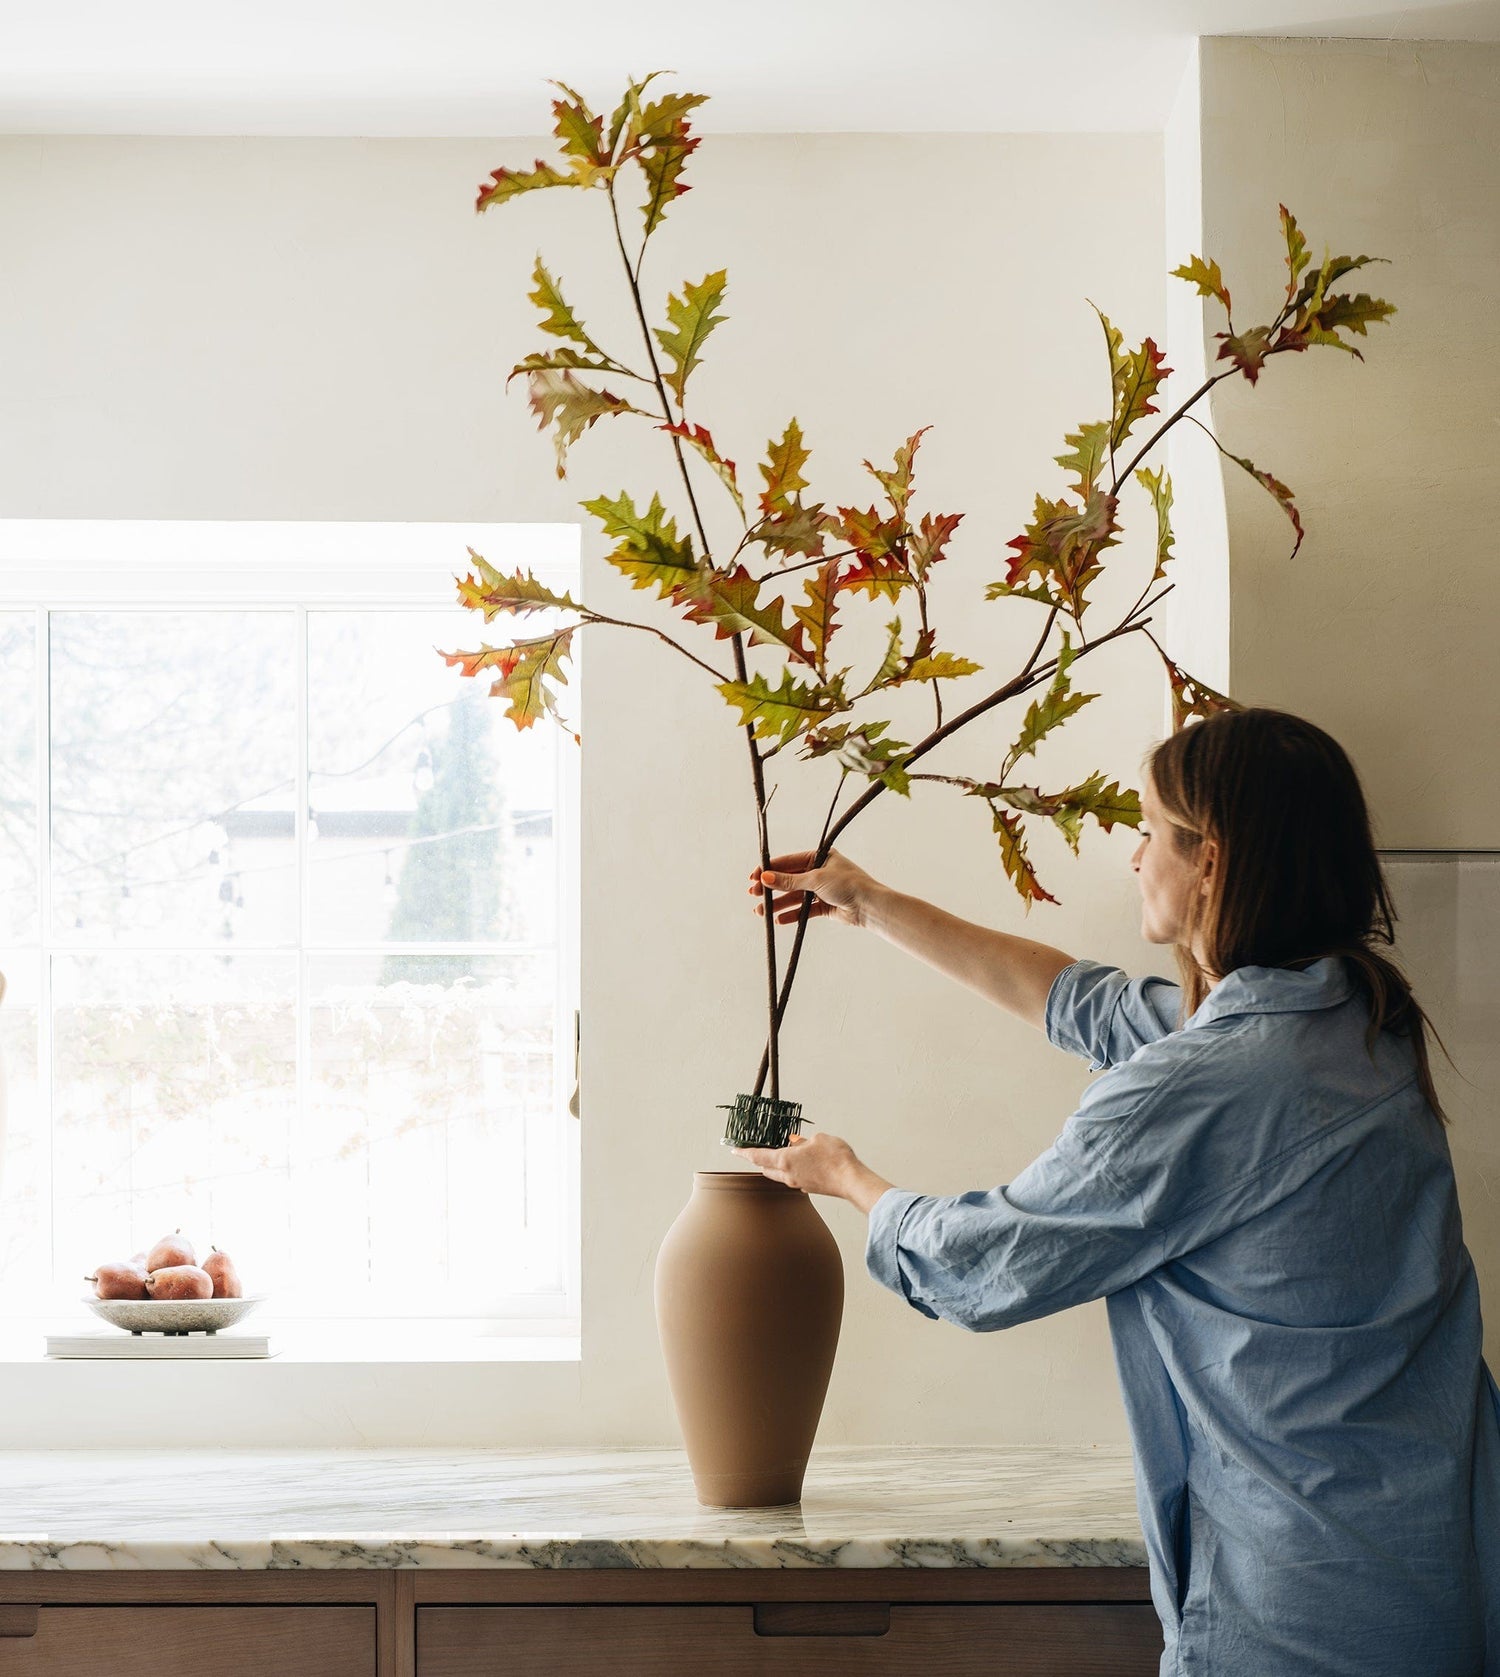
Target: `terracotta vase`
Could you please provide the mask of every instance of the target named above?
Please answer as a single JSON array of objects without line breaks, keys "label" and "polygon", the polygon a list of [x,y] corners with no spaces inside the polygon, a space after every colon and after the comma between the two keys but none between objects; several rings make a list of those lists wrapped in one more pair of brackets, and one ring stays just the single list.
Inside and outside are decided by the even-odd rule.
[{"label": "terracotta vase", "polygon": [[842,1314],[844,1279],[837,1243],[808,1196],[754,1172],[695,1172],[693,1194],[662,1242],[655,1273],[656,1315],[670,1386],[700,1504],[716,1508],[797,1503],[834,1360]]}]

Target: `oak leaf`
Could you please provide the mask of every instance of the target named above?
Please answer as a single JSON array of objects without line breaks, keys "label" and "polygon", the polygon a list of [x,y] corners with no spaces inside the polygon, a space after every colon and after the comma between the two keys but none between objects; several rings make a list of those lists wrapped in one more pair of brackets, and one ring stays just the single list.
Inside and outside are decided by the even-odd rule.
[{"label": "oak leaf", "polygon": [[552,275],[538,254],[533,272],[534,288],[527,297],[542,313],[541,329],[549,334],[578,344],[612,372],[624,373],[628,370],[615,362],[599,348],[562,294],[559,280]]},{"label": "oak leaf", "polygon": [[749,538],[765,547],[769,552],[818,559],[824,555],[826,534],[837,527],[837,521],[825,512],[821,502],[807,507],[797,500],[784,511],[763,518],[751,529]]},{"label": "oak leaf", "polygon": [[793,500],[809,483],[801,471],[810,457],[810,451],[805,447],[798,423],[794,417],[788,424],[780,440],[772,439],[768,444],[768,459],[759,467],[766,486],[760,497],[760,509],[767,514],[784,513],[794,504]]},{"label": "oak leaf", "polygon": [[1025,911],[1028,915],[1033,901],[1046,901],[1058,904],[1059,900],[1041,885],[1028,855],[1023,820],[1020,815],[999,809],[992,804],[991,808],[994,830],[998,839],[1003,865],[1023,901]]},{"label": "oak leaf", "polygon": [[860,724],[840,723],[821,725],[805,734],[799,747],[799,754],[809,758],[830,755],[848,772],[859,773],[905,796],[910,796],[910,776],[904,765],[906,755],[911,749],[907,742],[880,737],[889,724],[883,720]]},{"label": "oak leaf", "polygon": [[1097,694],[1079,693],[1072,690],[1069,668],[1076,655],[1067,632],[1062,630],[1062,643],[1052,681],[1044,695],[1030,703],[1024,716],[1018,736],[1005,758],[1001,773],[1001,782],[1007,779],[1016,762],[1035,751],[1036,746],[1053,730],[1095,698]]},{"label": "oak leaf", "polygon": [[1172,557],[1173,532],[1170,521],[1170,509],[1173,503],[1173,493],[1171,481],[1164,467],[1154,470],[1142,466],[1135,474],[1137,480],[1151,495],[1157,519],[1156,560],[1151,582],[1165,577],[1165,566]]},{"label": "oak leaf", "polygon": [[691,132],[686,113],[706,101],[706,96],[686,93],[669,95],[644,107],[629,149],[645,175],[648,195],[641,207],[645,234],[648,238],[662,220],[670,204],[691,189],[682,178],[688,159],[701,140]]},{"label": "oak leaf", "polygon": [[1278,208],[1287,250],[1286,260],[1289,277],[1286,292],[1287,301],[1292,301],[1297,290],[1299,277],[1306,268],[1310,260],[1305,239],[1292,215],[1283,203]]},{"label": "oak leaf", "polygon": [[829,642],[840,626],[836,620],[839,560],[829,560],[812,570],[803,580],[805,603],[792,606],[793,612],[808,632],[814,659],[820,671],[823,667]]},{"label": "oak leaf", "polygon": [[698,284],[686,283],[681,297],[670,295],[667,304],[669,327],[652,330],[673,367],[665,376],[665,382],[673,391],[680,407],[683,403],[687,378],[701,362],[702,347],[713,328],[727,317],[712,312],[723,300],[727,287],[727,272],[721,270],[708,274]]},{"label": "oak leaf", "polygon": [[789,670],[783,670],[781,683],[773,688],[765,674],[757,672],[743,682],[733,681],[715,684],[727,700],[741,710],[741,723],[751,727],[755,738],[786,744],[815,723],[819,718],[847,708],[837,683],[808,683],[797,680]]},{"label": "oak leaf", "polygon": [[591,186],[612,175],[610,148],[604,143],[602,118],[593,115],[582,97],[564,83],[555,80],[551,83],[567,97],[553,101],[554,133],[562,144],[564,155],[570,160],[573,179],[578,185]]},{"label": "oak leaf", "polygon": [[931,566],[946,557],[946,547],[963,518],[963,514],[924,514],[918,527],[909,534],[908,553],[911,566],[918,581],[924,583]]},{"label": "oak leaf", "polygon": [[1110,438],[1111,450],[1118,448],[1139,420],[1159,411],[1152,401],[1163,381],[1172,372],[1151,337],[1146,337],[1138,349],[1127,353],[1116,370],[1113,382],[1115,405]]},{"label": "oak leaf", "polygon": [[611,392],[583,385],[570,370],[545,367],[528,370],[530,408],[538,415],[538,429],[553,426],[558,478],[566,477],[566,452],[600,417],[640,411]]},{"label": "oak leaf", "polygon": [[1289,557],[1294,559],[1306,534],[1291,489],[1268,472],[1263,471],[1247,458],[1234,455],[1220,446],[1221,450],[1268,491],[1288,515],[1296,533],[1296,541]]},{"label": "oak leaf", "polygon": [[920,429],[896,450],[894,469],[887,471],[874,467],[869,460],[863,461],[864,466],[882,485],[890,499],[899,521],[904,521],[912,487],[914,457],[922,436],[932,427],[928,426]]},{"label": "oak leaf", "polygon": [[1086,498],[1096,483],[1110,449],[1111,421],[1102,421],[1083,425],[1077,432],[1065,434],[1065,442],[1071,445],[1067,453],[1054,457],[1057,462],[1076,476],[1075,492],[1082,498]]},{"label": "oak leaf", "polygon": [[497,204],[507,202],[525,192],[560,186],[575,186],[581,184],[570,175],[560,173],[549,164],[538,159],[531,171],[514,171],[504,168],[491,171],[491,184],[479,187],[476,210],[482,212]]},{"label": "oak leaf", "polygon": [[1029,576],[1042,577],[1076,618],[1086,609],[1085,590],[1102,569],[1097,556],[1115,543],[1117,499],[1096,484],[1082,509],[1065,500],[1049,501],[1038,494],[1032,523],[1006,546],[1016,550],[1005,579],[1011,591]]},{"label": "oak leaf", "polygon": [[1215,296],[1229,313],[1231,305],[1230,294],[1224,283],[1217,260],[1207,260],[1195,254],[1188,262],[1170,271],[1170,277],[1178,277],[1196,286],[1200,296]]},{"label": "oak leaf", "polygon": [[562,687],[567,679],[560,660],[569,655],[574,626],[547,636],[517,642],[504,648],[484,648],[472,653],[459,652],[443,655],[449,666],[459,665],[464,676],[474,676],[482,669],[495,668],[498,677],[490,688],[490,696],[508,700],[506,714],[520,730],[532,726],[542,715],[561,721],[548,679]]},{"label": "oak leaf", "polygon": [[674,599],[681,588],[695,579],[700,569],[690,536],[679,536],[674,520],[668,515],[657,494],[644,512],[638,510],[629,495],[622,492],[614,501],[602,496],[581,504],[599,519],[607,535],[618,544],[605,558],[630,579],[635,588],[657,587],[659,598]]},{"label": "oak leaf", "polygon": [[1239,334],[1216,332],[1213,336],[1222,341],[1216,358],[1230,360],[1252,385],[1256,383],[1260,371],[1271,348],[1269,328],[1259,325]]},{"label": "oak leaf", "polygon": [[468,551],[475,573],[457,581],[459,602],[467,608],[481,610],[486,623],[502,612],[519,615],[538,610],[551,609],[584,610],[568,593],[558,593],[537,579],[529,569],[505,573],[492,566],[470,546]]},{"label": "oak leaf", "polygon": [[1202,719],[1218,712],[1245,708],[1240,703],[1188,674],[1157,645],[1157,650],[1166,668],[1171,690],[1174,733],[1194,718]]},{"label": "oak leaf", "polygon": [[676,602],[682,607],[687,621],[715,627],[719,640],[738,634],[748,634],[751,644],[777,644],[799,661],[812,664],[815,658],[807,646],[801,622],[787,623],[784,617],[784,600],[779,597],[767,604],[758,603],[759,583],[742,564],[730,572],[705,570],[680,585]]}]

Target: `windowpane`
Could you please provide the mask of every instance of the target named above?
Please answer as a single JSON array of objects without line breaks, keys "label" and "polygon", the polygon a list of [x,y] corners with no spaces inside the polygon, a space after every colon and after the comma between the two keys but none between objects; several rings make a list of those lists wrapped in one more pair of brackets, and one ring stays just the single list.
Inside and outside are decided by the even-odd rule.
[{"label": "windowpane", "polygon": [[53,934],[64,941],[215,945],[296,940],[296,888],[290,823],[297,768],[294,612],[185,612],[61,611],[50,614]]},{"label": "windowpane", "polygon": [[289,1218],[289,1152],[296,1098],[296,958],[277,954],[191,955],[110,954],[53,957],[53,1156],[54,1250],[64,1298],[87,1290],[70,1282],[96,1262],[124,1258],[178,1227],[205,1250],[209,1241],[233,1255],[248,1292],[279,1291],[290,1282],[295,1250]]},{"label": "windowpane", "polygon": [[553,1087],[555,960],[550,952],[507,956],[398,954],[315,958],[310,964],[311,1089],[297,1152],[296,1189],[300,1257],[337,1294],[347,1314],[370,1308],[371,1298],[396,1315],[481,1315],[493,1309],[496,1296],[562,1289],[561,1254],[560,1106]]},{"label": "windowpane", "polygon": [[37,865],[36,657],[34,612],[0,612],[0,940],[8,944],[36,939],[38,894]]},{"label": "windowpane", "polygon": [[[26,535],[59,561],[28,574],[37,590],[66,575],[67,600],[0,610],[0,1146],[0,1317],[78,1320],[86,1274],[175,1230],[232,1253],[248,1290],[268,1294],[271,1317],[565,1318],[576,1310],[575,1128],[565,1103],[572,1086],[572,959],[555,941],[574,865],[554,855],[559,788],[574,766],[574,745],[548,725],[517,732],[486,688],[445,665],[437,648],[471,647],[484,630],[453,606],[448,569],[430,557],[453,533],[338,526],[74,526],[62,523]],[[483,538],[492,554],[518,538],[499,526]],[[371,572],[366,545],[373,539],[386,565]]]},{"label": "windowpane", "polygon": [[315,612],[308,613],[309,801],[317,835],[310,845],[310,939],[317,944],[390,940],[421,942],[550,942],[556,933],[552,803],[557,739],[552,729],[515,730],[480,681],[464,678],[436,654],[473,640],[473,625],[446,612]]}]

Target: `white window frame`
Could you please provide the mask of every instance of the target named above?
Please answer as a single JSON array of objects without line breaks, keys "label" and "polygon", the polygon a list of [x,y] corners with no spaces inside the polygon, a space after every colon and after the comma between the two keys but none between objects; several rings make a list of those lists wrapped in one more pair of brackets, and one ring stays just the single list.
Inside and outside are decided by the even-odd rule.
[{"label": "white window frame", "polygon": [[[49,610],[251,609],[293,611],[299,626],[296,686],[299,785],[307,786],[306,614],[316,609],[395,610],[456,604],[454,579],[466,570],[470,546],[502,569],[524,566],[559,591],[578,589],[581,527],[571,524],[86,520],[0,520],[0,610],[36,612],[39,693],[48,690],[46,614]],[[562,1297],[513,1295],[485,1318],[345,1318],[277,1320],[273,1309],[250,1320],[300,1360],[418,1360],[570,1360],[578,1356],[580,1301],[580,1186],[578,1128],[567,1107],[576,1083],[579,992],[579,750],[564,729],[553,727],[556,754],[557,974],[553,1095],[562,1160],[565,1284]],[[36,753],[39,777],[37,827],[40,911],[37,942],[14,946],[39,960],[38,1095],[46,1125],[51,1123],[50,859],[50,769],[47,706],[38,705]],[[303,866],[296,943],[264,947],[298,957],[299,1106],[304,1099],[308,1067],[306,987],[308,960],[321,952],[306,949],[308,878]],[[29,1360],[21,1330],[41,1325],[57,1330],[58,1317],[0,1316],[0,1360]],[[476,613],[468,645],[503,642],[517,626],[504,619],[486,627]],[[306,796],[294,800],[298,856],[304,855]],[[445,952],[466,946],[400,942],[401,953]],[[576,689],[569,718],[580,724]],[[578,685],[580,659],[569,689]]]}]

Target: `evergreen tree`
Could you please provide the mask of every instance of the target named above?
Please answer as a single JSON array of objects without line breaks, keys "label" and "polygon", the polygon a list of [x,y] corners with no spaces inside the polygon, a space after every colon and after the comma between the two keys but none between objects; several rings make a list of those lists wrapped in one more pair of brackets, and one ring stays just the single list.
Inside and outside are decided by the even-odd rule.
[{"label": "evergreen tree", "polygon": [[[490,708],[481,695],[467,695],[449,708],[447,734],[431,746],[432,784],[420,797],[412,818],[411,835],[400,870],[389,932],[392,940],[479,941],[496,934],[502,902],[504,801],[495,783],[493,754],[489,748]],[[456,953],[444,956],[386,956],[381,969],[381,983],[404,981],[449,984],[477,972],[485,956]]]}]

